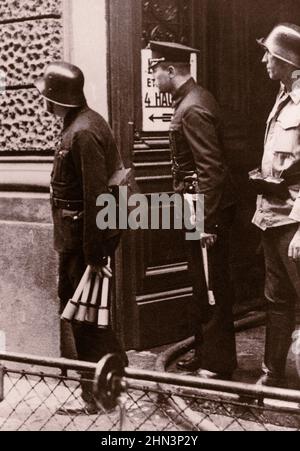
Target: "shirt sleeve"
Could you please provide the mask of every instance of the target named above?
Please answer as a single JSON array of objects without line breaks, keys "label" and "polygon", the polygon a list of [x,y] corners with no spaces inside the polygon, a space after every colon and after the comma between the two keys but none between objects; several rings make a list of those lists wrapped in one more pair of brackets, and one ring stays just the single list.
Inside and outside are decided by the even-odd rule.
[{"label": "shirt sleeve", "polygon": [[200,194],[204,195],[205,232],[216,232],[216,227],[218,224],[218,216],[220,203],[223,191],[223,186],[226,176],[226,172],[222,152],[222,148],[216,125],[216,119],[207,111],[196,105],[189,108],[183,118],[183,132],[188,142],[193,155],[198,177],[199,189]]}]

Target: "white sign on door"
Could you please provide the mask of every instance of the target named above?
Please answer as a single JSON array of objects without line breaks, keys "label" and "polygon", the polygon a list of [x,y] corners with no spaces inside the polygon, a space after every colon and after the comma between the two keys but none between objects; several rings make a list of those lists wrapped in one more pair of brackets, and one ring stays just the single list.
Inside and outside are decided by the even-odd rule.
[{"label": "white sign on door", "polygon": [[[143,109],[142,107],[143,115],[143,132],[162,132],[169,131],[169,127],[173,116],[172,97],[170,94],[160,93],[157,87],[155,87],[155,83],[153,75],[149,69],[149,63],[152,56],[152,52],[149,48],[142,50],[142,95]],[[196,80],[197,76],[197,54],[191,54],[192,75]]]}]

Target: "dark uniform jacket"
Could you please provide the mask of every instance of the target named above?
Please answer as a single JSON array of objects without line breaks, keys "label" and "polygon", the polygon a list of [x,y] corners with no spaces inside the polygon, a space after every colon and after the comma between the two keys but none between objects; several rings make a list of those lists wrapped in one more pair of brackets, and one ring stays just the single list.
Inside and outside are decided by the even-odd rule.
[{"label": "dark uniform jacket", "polygon": [[205,232],[214,233],[220,224],[222,213],[226,208],[235,205],[235,194],[234,189],[225,160],[224,151],[222,144],[221,121],[219,107],[213,96],[205,89],[197,85],[192,77],[177,91],[173,99],[175,112],[170,128],[170,137],[173,165],[174,187],[175,192],[184,193],[184,178],[192,172],[196,172],[198,177],[198,185],[197,192],[205,195]]},{"label": "dark uniform jacket", "polygon": [[51,178],[52,206],[54,225],[54,243],[56,251],[60,253],[79,252],[83,251],[86,265],[99,264],[111,251],[107,242],[105,232],[97,229],[96,218],[99,210],[96,206],[96,201],[99,195],[108,192],[108,182],[113,173],[121,167],[121,160],[111,131],[107,123],[102,117],[87,106],[69,112],[65,120],[61,143],[55,154],[54,165]]}]

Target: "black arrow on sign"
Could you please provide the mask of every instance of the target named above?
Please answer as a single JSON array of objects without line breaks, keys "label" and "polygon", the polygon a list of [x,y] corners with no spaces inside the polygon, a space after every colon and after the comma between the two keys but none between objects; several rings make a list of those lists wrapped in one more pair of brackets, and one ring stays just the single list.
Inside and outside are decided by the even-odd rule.
[{"label": "black arrow on sign", "polygon": [[153,115],[151,115],[149,119],[153,122],[156,120],[162,120],[164,122],[171,122],[172,118],[172,114],[167,114],[167,113],[160,116],[155,117],[153,113]]}]

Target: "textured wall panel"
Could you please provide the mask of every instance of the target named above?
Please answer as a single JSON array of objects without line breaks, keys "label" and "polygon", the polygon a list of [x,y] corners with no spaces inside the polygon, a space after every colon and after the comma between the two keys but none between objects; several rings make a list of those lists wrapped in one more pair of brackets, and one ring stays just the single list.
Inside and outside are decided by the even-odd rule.
[{"label": "textured wall panel", "polygon": [[[0,92],[0,103],[1,107],[0,116],[0,151],[50,151],[55,148],[61,129],[61,122],[44,112],[43,101],[34,89],[23,89],[33,83],[35,79],[42,76],[46,67],[51,61],[62,59],[63,38],[62,33],[62,21],[59,17],[62,12],[62,0],[0,0],[0,75],[5,72],[5,83],[8,89]],[[57,16],[52,18],[47,16]]]},{"label": "textured wall panel", "polygon": [[52,61],[62,59],[62,37],[61,20],[47,19],[45,20],[40,20],[9,24],[0,26],[0,52],[1,56],[0,63],[0,68],[6,75],[6,82],[8,86],[23,85],[29,84],[33,82],[34,78],[42,76],[46,65]]},{"label": "textured wall panel", "polygon": [[19,19],[25,17],[31,17],[40,15],[57,14],[61,14],[62,4],[62,0],[0,0],[0,20]]},{"label": "textured wall panel", "polygon": [[29,151],[33,150],[42,151],[48,151],[55,148],[61,129],[61,121],[44,112],[43,101],[34,89],[30,90],[26,90],[8,91],[0,93],[1,105],[0,126],[1,130],[0,139],[0,151]]}]

